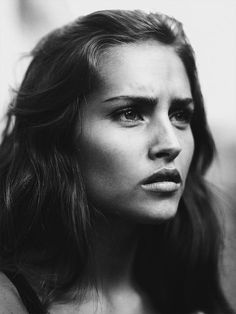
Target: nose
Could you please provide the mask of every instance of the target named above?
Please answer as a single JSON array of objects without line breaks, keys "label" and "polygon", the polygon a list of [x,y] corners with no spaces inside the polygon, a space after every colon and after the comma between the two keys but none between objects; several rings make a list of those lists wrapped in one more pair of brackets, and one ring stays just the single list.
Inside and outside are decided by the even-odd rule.
[{"label": "nose", "polygon": [[164,122],[159,122],[155,124],[155,125],[152,129],[152,133],[151,137],[152,141],[149,148],[148,153],[149,158],[153,160],[158,158],[163,159],[167,161],[171,161],[173,160],[178,156],[182,149],[179,142],[177,134],[175,129],[168,119],[168,121]]}]

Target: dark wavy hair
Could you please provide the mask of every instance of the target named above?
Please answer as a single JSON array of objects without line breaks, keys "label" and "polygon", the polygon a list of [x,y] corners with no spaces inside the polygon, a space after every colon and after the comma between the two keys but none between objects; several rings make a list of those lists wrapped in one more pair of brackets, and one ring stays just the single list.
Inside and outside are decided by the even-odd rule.
[{"label": "dark wavy hair", "polygon": [[212,195],[204,179],[204,175],[212,161],[215,149],[213,140],[208,128],[195,62],[194,53],[183,31],[182,24],[172,18],[162,14],[136,11],[108,10],[96,12],[80,18],[72,23],[54,31],[42,39],[32,51],[32,59],[19,89],[9,107],[6,124],[0,149],[0,266],[3,271],[12,271],[24,275],[36,290],[46,308],[51,302],[68,298],[68,292],[79,282],[84,282],[83,275],[90,257],[93,216],[82,180],[78,155],[78,126],[80,126],[80,106],[86,96],[92,92],[99,84],[98,66],[100,57],[110,47],[149,40],[154,40],[173,48],[184,64],[189,80],[195,107],[195,113],[191,125],[195,143],[195,150],[184,192],[175,218],[158,226],[143,226],[140,232],[140,240],[134,263],[133,273],[137,282],[150,297],[154,306],[163,313],[183,314],[201,310],[209,314],[224,313],[232,313],[222,291],[219,276],[219,259],[222,242],[221,230],[214,207]]}]

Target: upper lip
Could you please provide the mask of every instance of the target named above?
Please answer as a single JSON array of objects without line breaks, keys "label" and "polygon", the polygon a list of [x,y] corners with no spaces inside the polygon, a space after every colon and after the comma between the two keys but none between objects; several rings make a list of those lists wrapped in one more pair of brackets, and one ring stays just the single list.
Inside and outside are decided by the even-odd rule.
[{"label": "upper lip", "polygon": [[157,182],[162,182],[166,181],[178,183],[181,183],[182,181],[180,174],[178,170],[174,168],[172,169],[167,168],[163,168],[161,169],[160,169],[147,178],[142,181],[142,184],[149,184]]}]

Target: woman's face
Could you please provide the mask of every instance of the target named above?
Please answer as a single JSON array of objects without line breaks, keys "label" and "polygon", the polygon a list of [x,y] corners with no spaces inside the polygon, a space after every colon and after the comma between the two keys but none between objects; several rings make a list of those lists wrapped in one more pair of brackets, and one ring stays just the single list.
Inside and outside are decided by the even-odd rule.
[{"label": "woman's face", "polygon": [[99,88],[87,98],[82,107],[82,125],[79,140],[81,168],[89,200],[98,209],[108,215],[117,215],[140,222],[156,222],[175,216],[179,201],[183,192],[186,178],[193,155],[194,143],[190,123],[194,108],[189,82],[183,63],[172,48],[153,41],[139,43],[123,45],[112,48],[101,57],[99,68],[101,83]]}]

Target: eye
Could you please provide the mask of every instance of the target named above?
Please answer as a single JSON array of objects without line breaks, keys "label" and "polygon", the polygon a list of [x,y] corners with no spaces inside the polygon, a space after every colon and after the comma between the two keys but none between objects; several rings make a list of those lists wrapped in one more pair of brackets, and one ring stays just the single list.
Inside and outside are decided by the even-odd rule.
[{"label": "eye", "polygon": [[190,125],[193,116],[193,112],[194,113],[192,108],[183,108],[185,109],[180,109],[175,111],[171,113],[170,118],[171,122],[177,127],[183,129]]},{"label": "eye", "polygon": [[129,110],[126,110],[122,112],[121,111],[120,118],[120,119],[127,120],[129,120],[136,121],[141,119],[142,121],[142,117],[141,116],[136,110],[132,109],[127,109]]},{"label": "eye", "polygon": [[144,119],[141,113],[137,109],[133,108],[126,108],[116,111],[113,115],[113,119],[122,123],[129,124],[136,124],[139,122],[144,120]]}]

